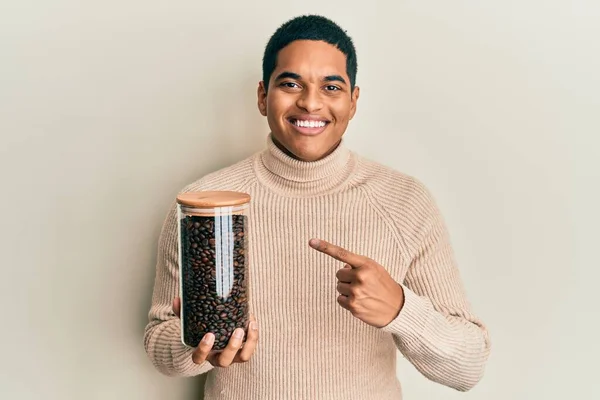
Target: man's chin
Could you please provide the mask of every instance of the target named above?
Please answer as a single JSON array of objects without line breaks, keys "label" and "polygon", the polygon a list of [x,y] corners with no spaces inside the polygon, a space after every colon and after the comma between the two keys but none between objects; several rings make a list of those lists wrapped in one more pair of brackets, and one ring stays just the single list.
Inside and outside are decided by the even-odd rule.
[{"label": "man's chin", "polygon": [[[330,145],[326,144],[321,138],[301,135],[288,135],[285,141],[277,138],[277,135],[273,135],[274,141],[278,148],[291,157],[301,161],[310,162],[317,161],[325,157],[331,153]],[[333,146],[336,147],[335,143]]]}]

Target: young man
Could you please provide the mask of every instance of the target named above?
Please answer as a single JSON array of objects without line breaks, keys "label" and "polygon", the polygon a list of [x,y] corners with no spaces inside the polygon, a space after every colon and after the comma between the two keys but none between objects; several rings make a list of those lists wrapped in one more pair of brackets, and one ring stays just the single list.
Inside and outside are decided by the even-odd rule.
[{"label": "young man", "polygon": [[205,388],[205,399],[361,399],[401,399],[402,388],[396,377],[396,348],[428,379],[465,392],[481,379],[491,346],[486,327],[469,309],[444,222],[429,192],[418,180],[365,159],[346,148],[341,138],[355,113],[360,89],[355,85],[357,66],[354,44],[338,25],[320,16],[303,16],[284,23],[272,36],[266,48],[263,63],[263,79],[258,86],[258,109],[267,118],[270,129],[266,149],[232,166],[210,174],[187,186],[183,191],[234,190],[251,194],[251,300],[252,320],[246,344],[241,348],[243,329],[233,335],[225,352],[207,357],[215,336],[208,334],[196,349],[185,348],[180,341],[176,215],[174,206],[168,215],[161,234],[155,289],[145,336],[145,349],[157,369],[167,375],[188,376],[210,373]]}]

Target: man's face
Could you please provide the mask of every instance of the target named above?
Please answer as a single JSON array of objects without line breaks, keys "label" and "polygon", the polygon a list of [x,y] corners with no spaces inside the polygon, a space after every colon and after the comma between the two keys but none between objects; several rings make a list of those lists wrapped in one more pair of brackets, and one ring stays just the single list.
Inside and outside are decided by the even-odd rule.
[{"label": "man's face", "polygon": [[351,92],[350,81],[346,69],[346,56],[334,46],[322,41],[301,40],[292,42],[279,52],[276,67],[271,76],[266,95],[264,82],[259,83],[258,94],[258,106],[262,115],[266,116],[270,128],[276,142],[285,148],[291,156],[304,161],[315,161],[327,156],[335,149],[346,130],[348,124],[355,114],[359,91],[358,86]]}]

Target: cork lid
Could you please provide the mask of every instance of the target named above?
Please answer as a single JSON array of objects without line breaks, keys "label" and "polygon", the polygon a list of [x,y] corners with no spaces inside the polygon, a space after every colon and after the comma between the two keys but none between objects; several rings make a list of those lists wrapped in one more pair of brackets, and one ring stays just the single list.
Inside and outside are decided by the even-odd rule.
[{"label": "cork lid", "polygon": [[239,206],[250,202],[250,195],[246,193],[231,191],[201,191],[197,192],[190,192],[182,193],[177,196],[177,202],[182,205],[195,208],[209,208],[220,207]]}]

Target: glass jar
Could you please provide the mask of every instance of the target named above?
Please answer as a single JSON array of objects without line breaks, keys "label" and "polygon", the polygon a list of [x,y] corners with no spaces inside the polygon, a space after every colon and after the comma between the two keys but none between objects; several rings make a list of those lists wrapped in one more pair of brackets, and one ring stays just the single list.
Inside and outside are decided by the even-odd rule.
[{"label": "glass jar", "polygon": [[212,350],[219,351],[225,349],[234,330],[239,327],[247,333],[249,319],[248,302],[247,272],[248,268],[247,246],[249,195],[245,193],[227,191],[184,192],[177,197],[179,244],[179,274],[181,306],[181,339],[183,344],[190,347],[197,347],[204,335],[210,332],[216,335]]}]

